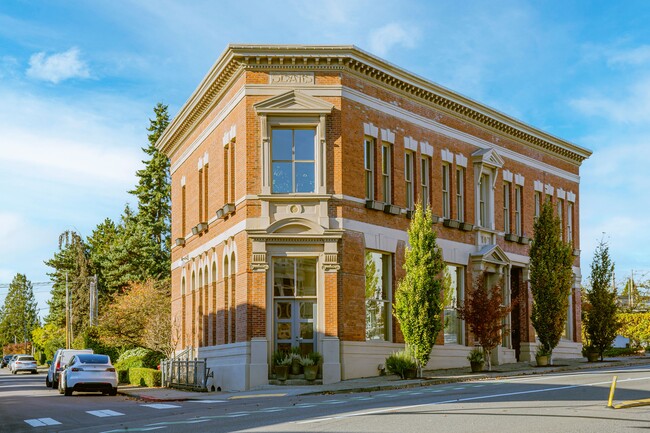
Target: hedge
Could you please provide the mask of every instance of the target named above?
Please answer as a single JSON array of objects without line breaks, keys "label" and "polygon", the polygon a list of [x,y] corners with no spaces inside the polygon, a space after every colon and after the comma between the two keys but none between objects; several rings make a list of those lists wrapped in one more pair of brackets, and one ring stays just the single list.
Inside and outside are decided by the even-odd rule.
[{"label": "hedge", "polygon": [[147,368],[130,368],[128,371],[128,378],[131,385],[143,386],[152,387],[157,387],[161,386],[162,372],[159,370]]}]

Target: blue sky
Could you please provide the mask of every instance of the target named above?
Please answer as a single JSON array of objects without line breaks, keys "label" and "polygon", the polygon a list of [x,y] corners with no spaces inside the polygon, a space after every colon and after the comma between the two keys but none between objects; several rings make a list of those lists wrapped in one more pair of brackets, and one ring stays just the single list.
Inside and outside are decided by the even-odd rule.
[{"label": "blue sky", "polygon": [[[153,0],[34,1],[2,0],[0,8],[0,283],[8,283],[18,271],[34,282],[46,281],[48,268],[42,263],[56,252],[58,233],[73,228],[86,237],[106,216],[117,220],[125,204],[133,200],[127,192],[136,183],[134,172],[141,166],[148,122],[153,106],[161,100],[174,116],[229,43],[354,44],[412,72],[493,107],[548,132],[595,151],[581,168],[581,237],[583,276],[587,277],[594,247],[605,232],[620,282],[634,269],[638,276],[650,271],[649,252],[650,195],[645,191],[650,181],[650,4],[646,1],[363,1],[189,1]],[[36,287],[38,305],[45,309],[49,288]],[[0,287],[0,303],[7,290]]]}]

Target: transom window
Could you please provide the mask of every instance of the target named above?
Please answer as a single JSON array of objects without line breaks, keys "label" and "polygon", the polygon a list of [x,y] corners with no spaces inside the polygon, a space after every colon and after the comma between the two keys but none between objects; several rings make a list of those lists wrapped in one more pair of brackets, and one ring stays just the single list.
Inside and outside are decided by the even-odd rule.
[{"label": "transom window", "polygon": [[276,128],[272,130],[271,148],[272,170],[272,193],[315,193],[315,129]]}]

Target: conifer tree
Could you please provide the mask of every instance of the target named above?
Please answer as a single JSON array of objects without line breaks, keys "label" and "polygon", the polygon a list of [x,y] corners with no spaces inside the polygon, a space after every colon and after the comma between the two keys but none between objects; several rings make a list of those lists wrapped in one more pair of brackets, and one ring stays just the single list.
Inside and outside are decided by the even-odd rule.
[{"label": "conifer tree", "polygon": [[591,349],[598,353],[602,362],[604,351],[610,348],[617,334],[620,324],[617,318],[616,291],[612,284],[614,265],[610,259],[608,245],[601,239],[594,252],[594,257],[591,264],[590,287],[586,290],[587,300],[591,307],[586,311],[584,327]]},{"label": "conifer tree", "polygon": [[146,167],[137,171],[138,183],[135,189],[129,192],[137,197],[138,201],[137,217],[138,221],[138,229],[143,229],[154,247],[154,268],[150,269],[150,274],[157,279],[163,278],[169,274],[170,266],[171,232],[170,228],[171,218],[171,202],[170,163],[166,155],[158,150],[155,145],[169,123],[169,117],[166,105],[159,103],[154,107],[155,119],[150,119],[148,139],[150,144],[142,149],[151,159],[143,161]]},{"label": "conifer tree", "polygon": [[8,293],[0,310],[0,346],[10,343],[22,343],[27,341],[31,341],[31,334],[34,329],[40,326],[37,310],[37,304],[34,297],[32,283],[22,274],[17,274],[10,284]]},{"label": "conifer tree", "polygon": [[408,230],[409,246],[406,251],[404,267],[405,275],[398,285],[398,289],[395,295],[394,313],[399,322],[405,342],[418,363],[419,368],[424,367],[428,361],[437,336],[442,328],[442,312],[444,308],[443,294],[444,290],[444,264],[441,252],[437,247],[436,234],[434,230],[431,209],[423,210],[421,204],[417,204]]},{"label": "conifer tree", "polygon": [[530,251],[530,284],[533,300],[531,319],[540,341],[539,353],[551,355],[553,350],[558,344],[565,327],[567,316],[569,296],[572,288],[573,276],[572,266],[573,262],[571,246],[562,240],[560,219],[554,215],[552,203],[548,201],[543,204],[540,215],[534,223],[534,235]]}]

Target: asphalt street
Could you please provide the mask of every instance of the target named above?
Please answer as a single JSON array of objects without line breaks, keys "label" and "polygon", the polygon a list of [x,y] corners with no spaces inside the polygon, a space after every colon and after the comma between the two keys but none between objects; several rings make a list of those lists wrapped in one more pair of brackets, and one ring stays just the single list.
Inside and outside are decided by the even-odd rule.
[{"label": "asphalt street", "polygon": [[61,396],[57,391],[45,387],[43,374],[36,375],[26,374],[10,375],[6,369],[0,370],[0,432],[122,432],[149,431],[172,432],[231,432],[236,431],[259,432],[414,432],[433,431],[456,432],[608,432],[650,430],[650,410],[646,407],[614,410],[606,407],[612,376],[618,375],[616,401],[650,398],[650,369],[646,365],[616,369],[595,370],[451,384],[381,392],[287,397],[270,397],[268,391],[240,398],[220,399],[218,392],[211,400],[149,403],[120,396],[113,397],[90,393],[76,393],[70,397]]}]

